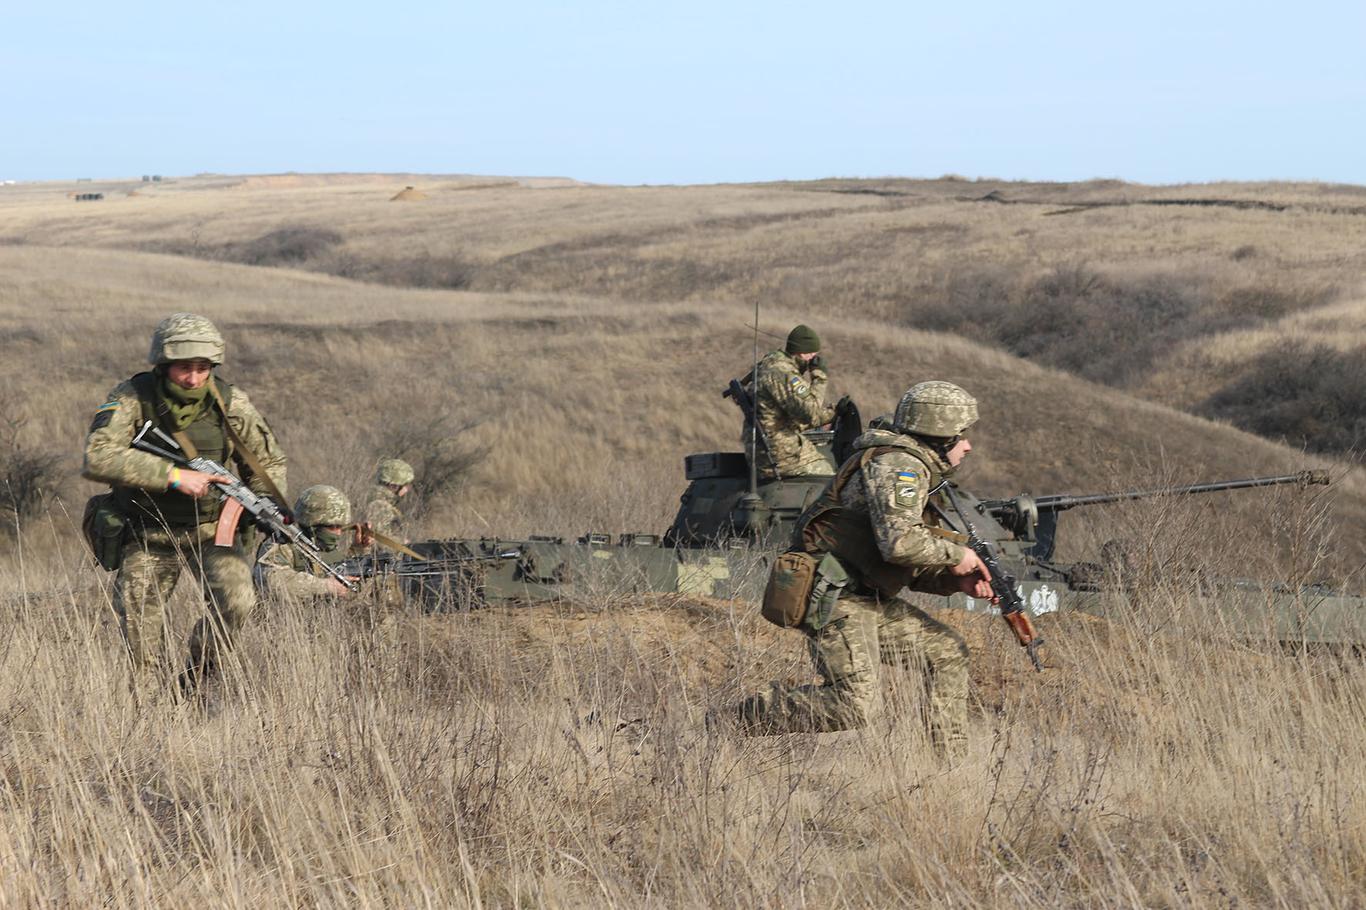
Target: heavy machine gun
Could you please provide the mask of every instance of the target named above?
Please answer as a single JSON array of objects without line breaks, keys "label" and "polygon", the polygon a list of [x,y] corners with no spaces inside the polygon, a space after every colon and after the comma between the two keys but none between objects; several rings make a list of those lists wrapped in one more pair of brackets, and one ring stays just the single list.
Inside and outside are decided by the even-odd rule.
[{"label": "heavy machine gun", "polygon": [[1033,542],[1024,553],[1036,560],[1051,560],[1055,547],[1059,513],[1076,507],[1107,504],[1124,501],[1163,497],[1173,497],[1260,487],[1294,484],[1302,486],[1330,484],[1328,471],[1305,470],[1293,474],[1237,479],[1158,488],[1078,495],[1060,494],[1031,497],[1024,494],[1011,499],[982,501],[976,506],[979,513],[989,515],[1019,540]]}]

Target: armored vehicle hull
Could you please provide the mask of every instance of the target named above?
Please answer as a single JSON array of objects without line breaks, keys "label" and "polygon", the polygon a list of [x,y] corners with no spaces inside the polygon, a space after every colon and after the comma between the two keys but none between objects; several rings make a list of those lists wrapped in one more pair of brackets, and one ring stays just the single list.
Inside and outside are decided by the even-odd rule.
[{"label": "armored vehicle hull", "polygon": [[[674,521],[665,534],[588,534],[573,541],[555,537],[430,540],[413,545],[429,561],[397,560],[390,565],[409,597],[436,611],[469,609],[491,603],[560,600],[589,603],[651,592],[665,592],[758,602],[774,555],[787,547],[797,519],[830,481],[829,475],[787,478],[751,486],[744,454],[731,452],[689,456],[684,463],[689,483]],[[1009,500],[983,500],[955,487],[956,495],[980,536],[993,543],[1033,616],[1076,611],[1103,617],[1131,608],[1133,597],[1120,576],[1095,564],[1052,563],[1059,513],[1074,507],[1160,495],[1186,495],[1286,483],[1326,483],[1328,478],[1316,473],[1198,484],[1187,487],[1082,496],[1019,497]],[[1310,644],[1358,644],[1366,641],[1366,598],[1310,587],[1294,590],[1247,580],[1203,581],[1199,596],[1202,610],[1233,635]],[[981,612],[995,611],[989,603],[957,595],[935,599],[945,608]],[[962,530],[944,502],[931,498],[946,528]],[[830,434],[812,434],[819,445],[829,445]]]}]

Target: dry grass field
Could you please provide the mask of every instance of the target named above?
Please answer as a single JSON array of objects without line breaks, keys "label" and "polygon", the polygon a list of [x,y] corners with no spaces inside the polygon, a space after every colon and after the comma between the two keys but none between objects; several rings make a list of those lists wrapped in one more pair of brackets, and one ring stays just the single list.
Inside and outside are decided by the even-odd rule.
[{"label": "dry grass field", "polygon": [[[1366,548],[1366,488],[1349,433],[1307,453],[1297,398],[1265,399],[1285,414],[1259,436],[1234,427],[1288,338],[1341,354],[1314,374],[1348,382],[1359,354],[1366,190],[1312,185],[1162,187],[883,180],[752,186],[625,188],[473,177],[286,175],[103,185],[104,202],[74,203],[60,184],[0,188],[0,458],[10,480],[15,466],[40,465],[42,499],[6,513],[0,568],[0,906],[1196,906],[1359,906],[1366,901],[1366,675],[1357,656],[1249,645],[1204,612],[1193,589],[1200,571],[1357,586]],[[768,628],[748,603],[606,594],[592,601],[433,616],[370,604],[271,604],[245,633],[238,665],[204,708],[131,698],[105,577],[89,564],[73,526],[91,486],[77,479],[80,439],[105,390],[140,367],[152,325],[177,309],[210,315],[229,338],[224,373],[249,392],[289,452],[291,490],[325,480],[359,493],[378,455],[403,447],[417,459],[480,455],[454,486],[424,503],[424,531],[448,535],[659,531],[673,516],[684,454],[734,447],[740,422],[719,389],[747,369],[754,299],[768,333],[810,321],[826,338],[836,394],[853,394],[868,416],[887,411],[908,383],[934,377],[958,381],[981,397],[983,416],[964,484],[985,495],[1085,491],[1327,467],[1336,483],[1308,499],[1289,489],[1067,515],[1065,555],[1085,557],[1113,536],[1142,540],[1178,572],[1146,582],[1118,620],[1046,619],[1048,673],[1032,675],[996,620],[944,614],[973,645],[972,755],[952,770],[936,765],[918,721],[923,698],[914,673],[889,672],[880,718],[861,733],[748,740],[703,719],[767,680],[809,674],[798,636]],[[185,589],[171,611],[178,642],[200,611]],[[427,198],[389,203],[409,183]]]}]

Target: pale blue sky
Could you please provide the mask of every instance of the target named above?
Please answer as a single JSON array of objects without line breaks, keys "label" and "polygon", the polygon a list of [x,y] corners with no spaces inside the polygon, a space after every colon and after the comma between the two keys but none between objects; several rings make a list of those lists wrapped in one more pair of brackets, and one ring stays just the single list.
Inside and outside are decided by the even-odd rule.
[{"label": "pale blue sky", "polygon": [[678,183],[885,175],[1073,179],[1116,177],[1147,182],[1298,178],[1366,183],[1366,3],[1150,2],[1119,6],[1078,2],[683,2],[667,5],[636,2],[373,3],[80,4],[26,0],[0,14],[0,180],[167,174],[355,170],[567,176],[612,183]]}]

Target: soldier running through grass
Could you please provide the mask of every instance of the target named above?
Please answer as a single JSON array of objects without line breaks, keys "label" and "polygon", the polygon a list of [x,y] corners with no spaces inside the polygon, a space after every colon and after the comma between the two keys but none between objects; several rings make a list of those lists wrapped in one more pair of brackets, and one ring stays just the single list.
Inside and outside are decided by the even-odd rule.
[{"label": "soldier running through grass", "polygon": [[219,668],[255,603],[246,530],[239,528],[227,547],[213,545],[221,503],[212,486],[232,478],[183,468],[162,457],[131,448],[135,433],[148,420],[174,438],[183,449],[234,467],[253,491],[282,500],[287,460],[269,426],[243,391],[215,373],[225,357],[224,339],[208,318],[181,312],[165,318],[155,329],[148,359],[153,368],[117,385],[97,410],[86,440],[83,477],[112,486],[108,508],[118,532],[101,564],[118,570],[113,600],[134,673],[135,691],[146,689],[162,656],[165,609],[183,568],[188,567],[199,580],[209,612],[195,625],[189,641],[189,656],[180,679],[181,691],[190,692]]}]

